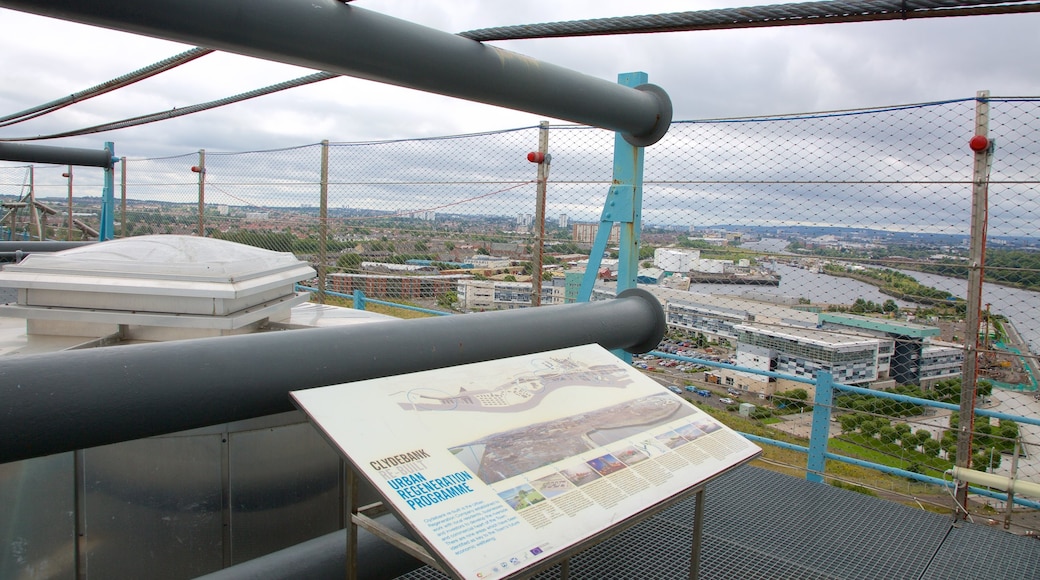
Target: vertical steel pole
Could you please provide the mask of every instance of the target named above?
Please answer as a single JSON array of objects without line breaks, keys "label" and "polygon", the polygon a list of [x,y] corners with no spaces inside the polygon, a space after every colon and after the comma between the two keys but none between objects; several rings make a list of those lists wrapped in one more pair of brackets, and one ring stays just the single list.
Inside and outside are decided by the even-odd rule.
[{"label": "vertical steel pole", "polygon": [[690,565],[689,572],[689,580],[698,580],[699,574],[700,555],[702,542],[703,530],[703,521],[705,494],[705,490],[703,486],[695,493],[696,498],[693,527]]},{"label": "vertical steel pole", "polygon": [[[614,191],[619,199],[610,201],[618,210],[616,221],[620,222],[620,238],[617,292],[636,287],[636,279],[638,274],[641,224],[641,211],[644,159],[644,147],[633,146],[620,135],[616,135],[614,153]],[[624,86],[635,87],[649,82],[646,73],[637,72],[619,75],[619,83]]]},{"label": "vertical steel pole", "polygon": [[[1003,527],[1006,531],[1010,528],[1014,504],[1014,485],[1008,485],[1006,508]],[[1015,441],[1013,449],[1012,462],[1009,479],[1012,481],[1016,480],[1021,440],[1019,436]]]},{"label": "vertical steel pole", "polygon": [[35,191],[35,177],[34,166],[30,166],[29,195],[29,202],[27,207],[29,224],[26,229],[26,240],[31,239],[31,230],[34,225],[38,223],[36,212]]},{"label": "vertical steel pole", "polygon": [[829,436],[829,427],[833,398],[833,378],[831,372],[817,371],[816,379],[809,448],[807,460],[806,480],[818,483],[824,483],[824,476],[826,465],[826,455]]},{"label": "vertical steel pole", "polygon": [[[965,340],[966,352],[963,369],[957,447],[955,463],[958,467],[966,469],[971,467],[972,439],[977,379],[980,317],[988,206],[988,176],[989,148],[976,152],[974,156],[969,266],[967,295]],[[978,91],[976,105],[975,134],[986,137],[988,133],[989,102],[989,91]],[[955,510],[955,518],[967,513],[968,482],[958,481],[956,491],[957,501],[965,510]]]},{"label": "vertical steel pole", "polygon": [[[578,301],[589,301],[601,259],[614,222],[620,222],[621,227],[617,289],[618,293],[629,288],[635,288],[639,254],[639,237],[641,226],[641,211],[644,147],[631,145],[620,132],[615,134],[613,181],[602,211],[599,226],[587,269],[579,292]],[[628,87],[644,85],[648,82],[648,74],[640,72],[619,74],[618,83]],[[628,363],[631,357],[626,353]]]},{"label": "vertical steel pole", "polygon": [[319,304],[324,304],[326,300],[327,241],[328,235],[328,190],[329,168],[329,141],[325,139],[321,143],[320,176],[319,237],[318,260],[318,290],[316,299]]},{"label": "vertical steel pole", "polygon": [[548,141],[549,125],[548,121],[541,121],[539,127],[538,150],[542,155],[544,160],[537,165],[536,206],[535,218],[536,236],[536,247],[534,253],[534,262],[532,270],[532,306],[541,306],[542,277],[544,257],[545,220],[546,195],[547,181],[550,164],[548,153]]},{"label": "vertical steel pole", "polygon": [[205,193],[205,175],[206,171],[205,160],[205,149],[199,150],[198,181],[198,216],[197,235],[203,238],[205,234],[204,227]]},{"label": "vertical steel pole", "polygon": [[66,176],[68,179],[68,216],[67,220],[68,224],[67,233],[67,241],[72,241],[73,219],[73,165],[68,165]]},{"label": "vertical steel pole", "polygon": [[109,158],[108,164],[103,168],[104,182],[102,197],[102,204],[99,228],[99,241],[104,241],[111,240],[114,236],[114,171],[111,160],[114,159],[114,142],[105,142],[105,151]]},{"label": "vertical steel pole", "polygon": [[121,177],[121,232],[120,236],[125,238],[127,235],[127,201],[126,197],[127,189],[126,178],[127,172],[126,161],[126,157],[120,157]]},{"label": "vertical steel pole", "polygon": [[353,466],[348,464],[346,468],[346,492],[344,504],[344,510],[347,521],[345,526],[347,543],[346,550],[346,566],[345,575],[348,580],[356,580],[358,571],[357,561],[358,549],[357,543],[358,535],[358,528],[355,518],[358,512],[359,502],[359,488],[361,480]]}]

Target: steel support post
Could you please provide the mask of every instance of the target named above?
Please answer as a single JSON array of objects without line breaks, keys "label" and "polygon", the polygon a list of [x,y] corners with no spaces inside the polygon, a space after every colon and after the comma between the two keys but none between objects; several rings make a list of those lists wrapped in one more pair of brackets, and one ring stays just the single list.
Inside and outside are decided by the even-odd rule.
[{"label": "steel support post", "polygon": [[126,156],[120,158],[120,162],[121,178],[120,182],[121,194],[121,237],[127,237],[127,185],[126,181],[127,169]]},{"label": "steel support post", "polygon": [[699,580],[700,556],[702,544],[703,530],[703,520],[705,496],[705,489],[703,486],[696,491],[695,497],[696,499],[692,536],[691,557],[688,578],[691,580]]},{"label": "steel support post", "polygon": [[326,300],[326,291],[328,232],[328,196],[329,174],[329,141],[326,139],[321,142],[320,174],[319,227],[319,239],[317,273],[318,277],[318,290],[316,299],[319,304],[324,304]]},{"label": "steel support post", "polygon": [[73,207],[73,165],[68,165],[66,174],[68,182],[67,232],[66,241],[72,241],[72,231],[74,226]]},{"label": "steel support post", "polygon": [[536,202],[535,221],[535,244],[532,269],[532,306],[536,307],[541,305],[542,276],[544,259],[545,215],[547,182],[551,159],[548,152],[549,122],[541,121],[539,127],[538,151],[541,155],[541,160],[537,166]]},{"label": "steel support post", "polygon": [[[618,223],[620,231],[619,244],[619,262],[617,276],[617,292],[636,287],[639,262],[644,151],[643,147],[633,145],[620,134],[616,134],[614,147],[613,178],[601,215],[600,221],[578,297],[578,301],[590,300],[603,255],[606,249],[614,223]],[[624,86],[637,86],[646,84],[648,77],[642,72],[619,74],[618,83]],[[631,356],[627,353],[619,353],[626,362],[631,362]]]},{"label": "steel support post", "polygon": [[833,377],[831,373],[824,371],[817,371],[811,426],[809,452],[808,450],[806,480],[818,483],[824,483],[824,475],[826,467],[826,457],[829,434],[829,428],[833,403]]},{"label": "steel support post", "polygon": [[[988,208],[988,169],[991,151],[989,147],[974,153],[969,264],[966,315],[965,345],[966,351],[963,369],[956,456],[955,463],[957,467],[966,469],[971,467],[972,439],[978,366],[978,353],[983,271],[985,255],[986,227]],[[989,91],[978,91],[976,105],[975,135],[988,137]],[[964,509],[955,511],[955,517],[967,513],[968,482],[958,481],[955,496],[958,503]]]},{"label": "steel support post", "polygon": [[[590,255],[589,263],[579,292],[578,301],[589,301],[614,222],[621,223],[621,231],[619,255],[618,291],[635,287],[638,264],[639,229],[641,225],[641,209],[644,151],[642,147],[631,146],[621,135],[615,135],[612,187],[608,191],[601,215],[599,226]],[[619,74],[619,85],[632,86],[647,83],[647,74],[640,72]]]},{"label": "steel support post", "polygon": [[104,182],[102,194],[101,211],[99,229],[99,241],[105,241],[113,239],[114,235],[114,176],[113,163],[118,160],[114,157],[114,142],[105,142],[105,151],[108,157],[108,164],[103,169],[103,174]]},{"label": "steel support post", "polygon": [[191,170],[198,172],[198,212],[197,237],[205,237],[205,221],[204,217],[205,205],[205,180],[206,172],[205,149],[200,149],[198,156],[198,165]]},{"label": "steel support post", "polygon": [[629,88],[456,35],[404,21],[337,0],[311,0],[307,2],[287,2],[283,0],[155,0],[108,0],[104,2],[75,0],[0,0],[1,7],[201,46],[485,103],[622,132],[631,142],[642,145],[655,144],[668,130],[673,112],[666,92],[652,85]]}]

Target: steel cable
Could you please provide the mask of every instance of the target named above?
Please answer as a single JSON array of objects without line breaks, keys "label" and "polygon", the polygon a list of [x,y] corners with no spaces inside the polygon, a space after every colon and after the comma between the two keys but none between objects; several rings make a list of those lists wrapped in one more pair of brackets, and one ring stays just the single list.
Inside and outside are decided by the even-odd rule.
[{"label": "steel cable", "polygon": [[559,37],[630,34],[770,26],[783,26],[888,19],[932,17],[994,13],[1040,11],[1040,3],[1027,0],[857,0],[853,1],[822,1],[752,7],[717,9],[665,14],[617,17],[549,23],[506,26],[473,30],[460,33],[463,37],[479,41],[509,40]]}]

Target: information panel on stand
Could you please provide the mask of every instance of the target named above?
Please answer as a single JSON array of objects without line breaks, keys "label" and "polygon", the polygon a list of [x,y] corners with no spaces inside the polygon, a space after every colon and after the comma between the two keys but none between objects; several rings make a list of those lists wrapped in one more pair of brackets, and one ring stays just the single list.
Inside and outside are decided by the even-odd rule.
[{"label": "information panel on stand", "polygon": [[757,446],[595,344],[536,354],[293,392],[291,397],[347,459],[373,485],[389,505],[460,578],[485,580],[513,575],[760,454]]}]

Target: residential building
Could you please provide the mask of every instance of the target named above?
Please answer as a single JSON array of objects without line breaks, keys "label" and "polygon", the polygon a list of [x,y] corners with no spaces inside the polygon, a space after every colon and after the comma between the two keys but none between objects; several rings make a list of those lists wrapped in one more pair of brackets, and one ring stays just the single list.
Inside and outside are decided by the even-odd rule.
[{"label": "residential building", "polygon": [[[456,291],[460,308],[464,311],[508,310],[520,308],[526,308],[532,306],[532,284],[528,282],[512,282],[492,280],[480,280],[466,279],[457,281]],[[566,289],[564,285],[543,284],[541,291],[541,304],[545,306],[564,303]]]},{"label": "residential building", "polygon": [[[889,378],[883,374],[887,369],[880,361],[888,357],[883,352],[892,341],[888,339],[802,328],[749,324],[732,327],[737,332],[735,365],[809,379],[818,378],[817,373],[821,371],[829,372],[835,382],[850,385],[870,386]],[[805,389],[812,396],[815,390],[814,385],[789,379],[776,378],[720,368],[716,373],[724,386],[768,396],[793,389]]]},{"label": "residential building", "polygon": [[939,380],[961,376],[965,350],[959,345],[934,340],[941,333],[939,328],[894,320],[848,314],[830,313],[819,313],[820,328],[847,331],[853,329],[859,332],[889,338],[895,342],[891,358],[891,378],[898,384],[912,384],[927,388]]},{"label": "residential building", "polygon": [[358,273],[329,273],[327,279],[328,290],[350,295],[356,290],[361,290],[366,296],[385,298],[433,298],[455,290],[459,280],[471,278],[469,275],[419,275],[413,276]]},{"label": "residential building", "polygon": [[[599,223],[576,223],[572,225],[572,237],[573,241],[581,243],[593,243],[598,233]],[[620,224],[614,223],[611,229],[608,239],[608,244],[617,244],[620,240]]]}]

